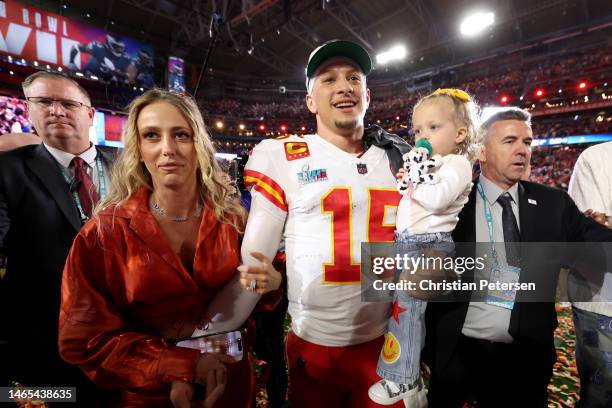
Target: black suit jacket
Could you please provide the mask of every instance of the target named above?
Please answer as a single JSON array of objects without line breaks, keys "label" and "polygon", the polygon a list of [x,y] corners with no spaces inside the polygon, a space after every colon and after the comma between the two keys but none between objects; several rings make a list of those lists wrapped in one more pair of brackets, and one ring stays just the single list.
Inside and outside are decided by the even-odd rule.
[{"label": "black suit jacket", "polygon": [[[36,371],[44,372],[51,382],[52,377],[62,376],[50,370],[66,368],[59,358],[57,347],[57,337],[62,273],[66,258],[74,238],[82,225],[77,208],[58,164],[45,147],[41,144],[26,146],[0,154],[0,252],[4,252],[7,257],[7,268],[5,276],[0,282],[0,345],[10,358],[22,359],[23,364],[0,364],[0,372],[11,370],[11,376],[34,359],[39,367]],[[114,148],[97,148],[108,170],[116,152]],[[24,382],[42,380],[27,372],[22,377]]]},{"label": "black suit jacket", "polygon": [[[561,190],[529,182],[519,181],[519,211],[521,238],[522,242],[597,242],[612,241],[612,232],[581,213],[567,193]],[[423,357],[434,370],[444,370],[454,351],[464,323],[471,295],[467,292],[460,302],[446,303],[430,302],[427,307],[426,316],[426,344]],[[544,355],[542,363],[548,364],[555,359],[553,340],[553,333],[558,324],[554,302],[521,302],[521,295],[525,292],[519,292],[511,316],[510,326],[516,329],[515,341],[528,342],[551,351],[550,355]],[[546,292],[549,299],[554,299],[563,254],[553,254],[541,268],[522,269],[520,277],[520,282],[534,282],[540,295]],[[476,179],[468,201],[459,215],[459,221],[453,233],[455,243],[476,241]],[[542,258],[542,254],[534,253],[532,257]],[[534,263],[526,262],[527,266]]]}]

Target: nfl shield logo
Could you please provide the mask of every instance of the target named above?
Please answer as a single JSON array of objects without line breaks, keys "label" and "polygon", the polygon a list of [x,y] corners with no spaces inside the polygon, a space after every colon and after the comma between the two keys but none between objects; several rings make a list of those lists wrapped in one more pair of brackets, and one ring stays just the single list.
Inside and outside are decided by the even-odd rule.
[{"label": "nfl shield logo", "polygon": [[367,167],[365,163],[357,163],[357,170],[359,174],[365,174],[368,172]]}]

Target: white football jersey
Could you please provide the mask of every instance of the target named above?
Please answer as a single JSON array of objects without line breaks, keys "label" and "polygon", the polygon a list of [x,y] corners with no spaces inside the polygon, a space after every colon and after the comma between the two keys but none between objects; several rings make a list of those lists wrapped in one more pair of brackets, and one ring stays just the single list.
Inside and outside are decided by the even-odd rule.
[{"label": "white football jersey", "polygon": [[270,217],[270,222],[285,222],[284,234],[287,262],[289,310],[292,320],[292,329],[299,337],[314,343],[327,346],[342,346],[363,343],[384,334],[389,307],[387,302],[366,303],[361,300],[360,246],[362,242],[393,242],[397,208],[400,198],[387,155],[383,149],[373,146],[360,156],[347,153],[316,135],[282,137],[274,140],[264,140],[254,149],[245,169],[245,183],[253,187],[252,192],[264,196],[282,217]]}]

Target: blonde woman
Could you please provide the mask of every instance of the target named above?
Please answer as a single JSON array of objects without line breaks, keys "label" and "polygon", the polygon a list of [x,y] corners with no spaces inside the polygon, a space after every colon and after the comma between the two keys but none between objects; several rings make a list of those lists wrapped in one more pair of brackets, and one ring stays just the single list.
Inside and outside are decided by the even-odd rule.
[{"label": "blonde woman", "polygon": [[[226,366],[227,357],[214,354],[200,354],[199,350],[177,347],[166,340],[190,334],[206,313],[206,309],[221,287],[240,286],[236,270],[239,264],[238,242],[246,214],[232,195],[214,158],[214,150],[195,102],[191,98],[156,89],[147,92],[132,102],[124,135],[124,149],[114,168],[110,194],[97,208],[96,214],[83,228],[75,240],[67,261],[63,277],[59,337],[60,354],[67,362],[77,365],[99,386],[117,391],[117,406],[161,406],[190,407],[195,400],[202,399],[201,406],[247,407],[252,405],[254,392],[251,369],[247,359]],[[195,382],[204,385],[205,396],[197,396]],[[223,393],[226,382],[233,392]]]}]

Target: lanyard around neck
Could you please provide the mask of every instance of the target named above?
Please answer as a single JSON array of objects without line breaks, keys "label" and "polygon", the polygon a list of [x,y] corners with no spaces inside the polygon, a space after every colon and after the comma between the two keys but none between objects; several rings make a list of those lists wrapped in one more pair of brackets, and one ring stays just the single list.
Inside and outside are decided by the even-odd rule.
[{"label": "lanyard around neck", "polygon": [[494,245],[493,228],[493,222],[492,211],[480,182],[477,182],[477,189],[481,197],[483,202],[484,212],[487,223],[488,228],[489,240],[491,244],[492,250],[492,255],[496,264],[498,260],[497,253]]},{"label": "lanyard around neck", "polygon": [[[106,196],[106,186],[105,173],[104,166],[100,157],[98,155],[95,160],[98,178],[98,194],[101,200]],[[85,214],[77,192],[71,189],[71,193],[80,215],[82,223],[86,222],[88,218]],[[67,175],[63,168],[60,167],[61,172],[65,180],[69,186],[73,185],[74,180],[74,176],[71,178]]]}]

